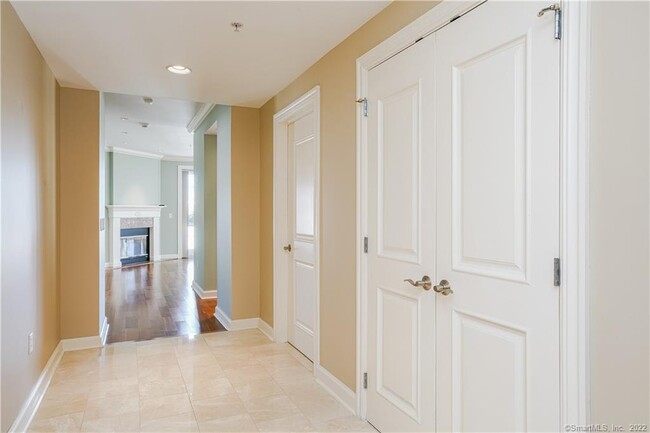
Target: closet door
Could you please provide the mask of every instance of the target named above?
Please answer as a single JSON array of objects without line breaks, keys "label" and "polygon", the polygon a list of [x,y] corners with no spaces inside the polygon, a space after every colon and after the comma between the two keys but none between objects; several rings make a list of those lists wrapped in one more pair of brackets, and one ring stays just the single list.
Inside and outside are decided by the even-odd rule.
[{"label": "closet door", "polygon": [[447,281],[453,294],[437,298],[437,431],[555,431],[559,429],[560,390],[559,353],[559,288],[554,286],[554,261],[559,251],[559,194],[560,42],[554,38],[553,11],[538,17],[538,12],[549,2],[494,2],[490,1],[435,33],[436,66],[437,164],[437,266],[439,279]]},{"label": "closet door", "polygon": [[368,359],[367,420],[381,431],[435,431],[435,309],[436,295],[425,280],[435,279],[435,182],[434,85],[433,38],[426,38],[368,72],[368,157],[367,162],[368,208],[367,335]]}]

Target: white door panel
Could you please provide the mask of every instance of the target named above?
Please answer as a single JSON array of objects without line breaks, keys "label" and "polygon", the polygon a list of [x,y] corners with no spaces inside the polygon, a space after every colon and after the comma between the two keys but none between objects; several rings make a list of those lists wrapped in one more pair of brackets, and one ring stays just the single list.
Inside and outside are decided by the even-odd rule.
[{"label": "white door panel", "polygon": [[405,260],[417,264],[419,260],[419,216],[420,200],[419,193],[420,171],[419,165],[420,149],[419,123],[420,83],[416,83],[401,90],[377,100],[377,113],[378,119],[377,140],[378,190],[377,196],[378,214],[378,253],[380,257]]},{"label": "white door panel", "polygon": [[313,135],[294,143],[295,193],[294,191],[296,213],[295,214],[295,235],[309,237],[313,238],[315,231],[314,222],[315,224],[314,213],[315,204],[314,199],[315,177],[315,137]]},{"label": "white door panel", "polygon": [[[367,233],[370,239],[367,260],[367,420],[381,431],[556,431],[559,427],[559,289],[553,286],[553,260],[559,252],[559,42],[553,38],[553,14],[537,17],[537,12],[549,4],[536,2],[488,2],[367,72]],[[425,274],[434,281],[448,280],[454,293],[447,296],[403,283],[404,278],[420,279]]]},{"label": "white door panel", "polygon": [[368,399],[367,420],[381,431],[433,431],[435,424],[434,408],[435,376],[435,294],[409,285],[404,279],[418,280],[425,275],[434,276],[435,218],[435,177],[431,169],[435,165],[433,117],[433,79],[432,40],[424,40],[370,71],[368,79],[368,230],[369,240],[368,263]]},{"label": "white door panel", "polygon": [[436,44],[436,80],[438,213],[438,250],[437,260],[438,278],[449,280],[455,294],[438,299],[437,327],[438,341],[437,401],[438,431],[551,431],[559,429],[559,289],[553,286],[553,260],[559,249],[559,42],[553,38],[552,13],[538,19],[537,13],[546,3],[528,2],[508,3],[488,2],[435,34]]},{"label": "white door panel", "polygon": [[316,262],[315,239],[316,228],[315,224],[317,156],[316,151],[316,117],[312,112],[289,124],[287,129],[288,135],[288,166],[290,171],[288,177],[289,231],[291,244],[289,281],[290,285],[288,296],[289,316],[288,341],[309,358],[314,359],[314,335],[316,311]]}]

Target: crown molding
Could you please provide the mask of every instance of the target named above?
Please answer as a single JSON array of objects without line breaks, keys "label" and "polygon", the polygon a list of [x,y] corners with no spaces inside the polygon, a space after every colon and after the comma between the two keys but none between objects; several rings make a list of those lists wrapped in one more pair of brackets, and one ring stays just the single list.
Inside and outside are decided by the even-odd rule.
[{"label": "crown molding", "polygon": [[164,155],[130,149],[118,147],[108,147],[105,149],[109,152],[124,154],[128,155],[160,160],[164,158]]},{"label": "crown molding", "polygon": [[184,162],[193,163],[193,157],[191,156],[182,156],[168,155],[164,155],[162,158],[163,161],[178,162]]},{"label": "crown molding", "polygon": [[134,156],[161,160],[165,161],[182,162],[193,162],[193,156],[170,155],[153,153],[149,152],[135,150],[126,148],[116,147],[107,147],[105,152],[110,152],[124,154]]},{"label": "crown molding", "polygon": [[188,124],[186,128],[187,128],[188,132],[193,133],[203,121],[215,106],[217,104],[211,104],[205,103],[195,114]]}]

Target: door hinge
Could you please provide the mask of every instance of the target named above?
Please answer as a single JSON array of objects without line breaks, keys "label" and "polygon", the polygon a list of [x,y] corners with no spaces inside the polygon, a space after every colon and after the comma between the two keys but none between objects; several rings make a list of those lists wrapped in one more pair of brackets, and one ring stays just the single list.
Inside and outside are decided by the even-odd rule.
[{"label": "door hinge", "polygon": [[368,253],[368,237],[364,237],[363,242],[363,249],[364,253]]},{"label": "door hinge", "polygon": [[538,17],[542,17],[546,12],[550,11],[554,11],[554,38],[560,41],[562,34],[562,11],[559,3],[555,3],[545,8],[544,8],[538,12]]},{"label": "door hinge", "polygon": [[368,387],[368,373],[364,373],[363,376],[363,389],[367,389]]},{"label": "door hinge", "polygon": [[553,284],[554,286],[559,287],[561,284],[561,265],[560,258],[554,258]]},{"label": "door hinge", "polygon": [[358,103],[364,104],[362,106],[362,112],[364,117],[368,117],[368,103],[367,98],[360,98],[355,101]]}]

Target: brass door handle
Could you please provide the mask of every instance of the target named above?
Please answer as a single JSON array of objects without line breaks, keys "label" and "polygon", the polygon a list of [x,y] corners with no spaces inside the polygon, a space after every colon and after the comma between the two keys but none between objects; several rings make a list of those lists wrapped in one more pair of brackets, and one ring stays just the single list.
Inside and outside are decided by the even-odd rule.
[{"label": "brass door handle", "polygon": [[287,245],[283,247],[283,250],[287,252],[291,252],[292,251],[292,247],[291,244],[287,244]]},{"label": "brass door handle", "polygon": [[441,294],[445,296],[448,296],[449,294],[453,294],[453,290],[451,288],[450,283],[446,280],[442,279],[438,285],[433,286],[434,291]]},{"label": "brass door handle", "polygon": [[432,287],[431,279],[428,275],[424,275],[421,280],[415,281],[411,279],[405,279],[404,282],[408,282],[409,283],[415,287],[421,287],[426,291],[430,290]]},{"label": "brass door handle", "polygon": [[447,280],[442,279],[438,285],[432,285],[431,279],[428,275],[424,275],[421,280],[415,281],[411,279],[406,279],[403,281],[408,283],[415,287],[422,287],[426,291],[433,289],[436,293],[440,293],[444,296],[448,296],[449,294],[453,294],[453,290],[451,289],[450,284]]}]

